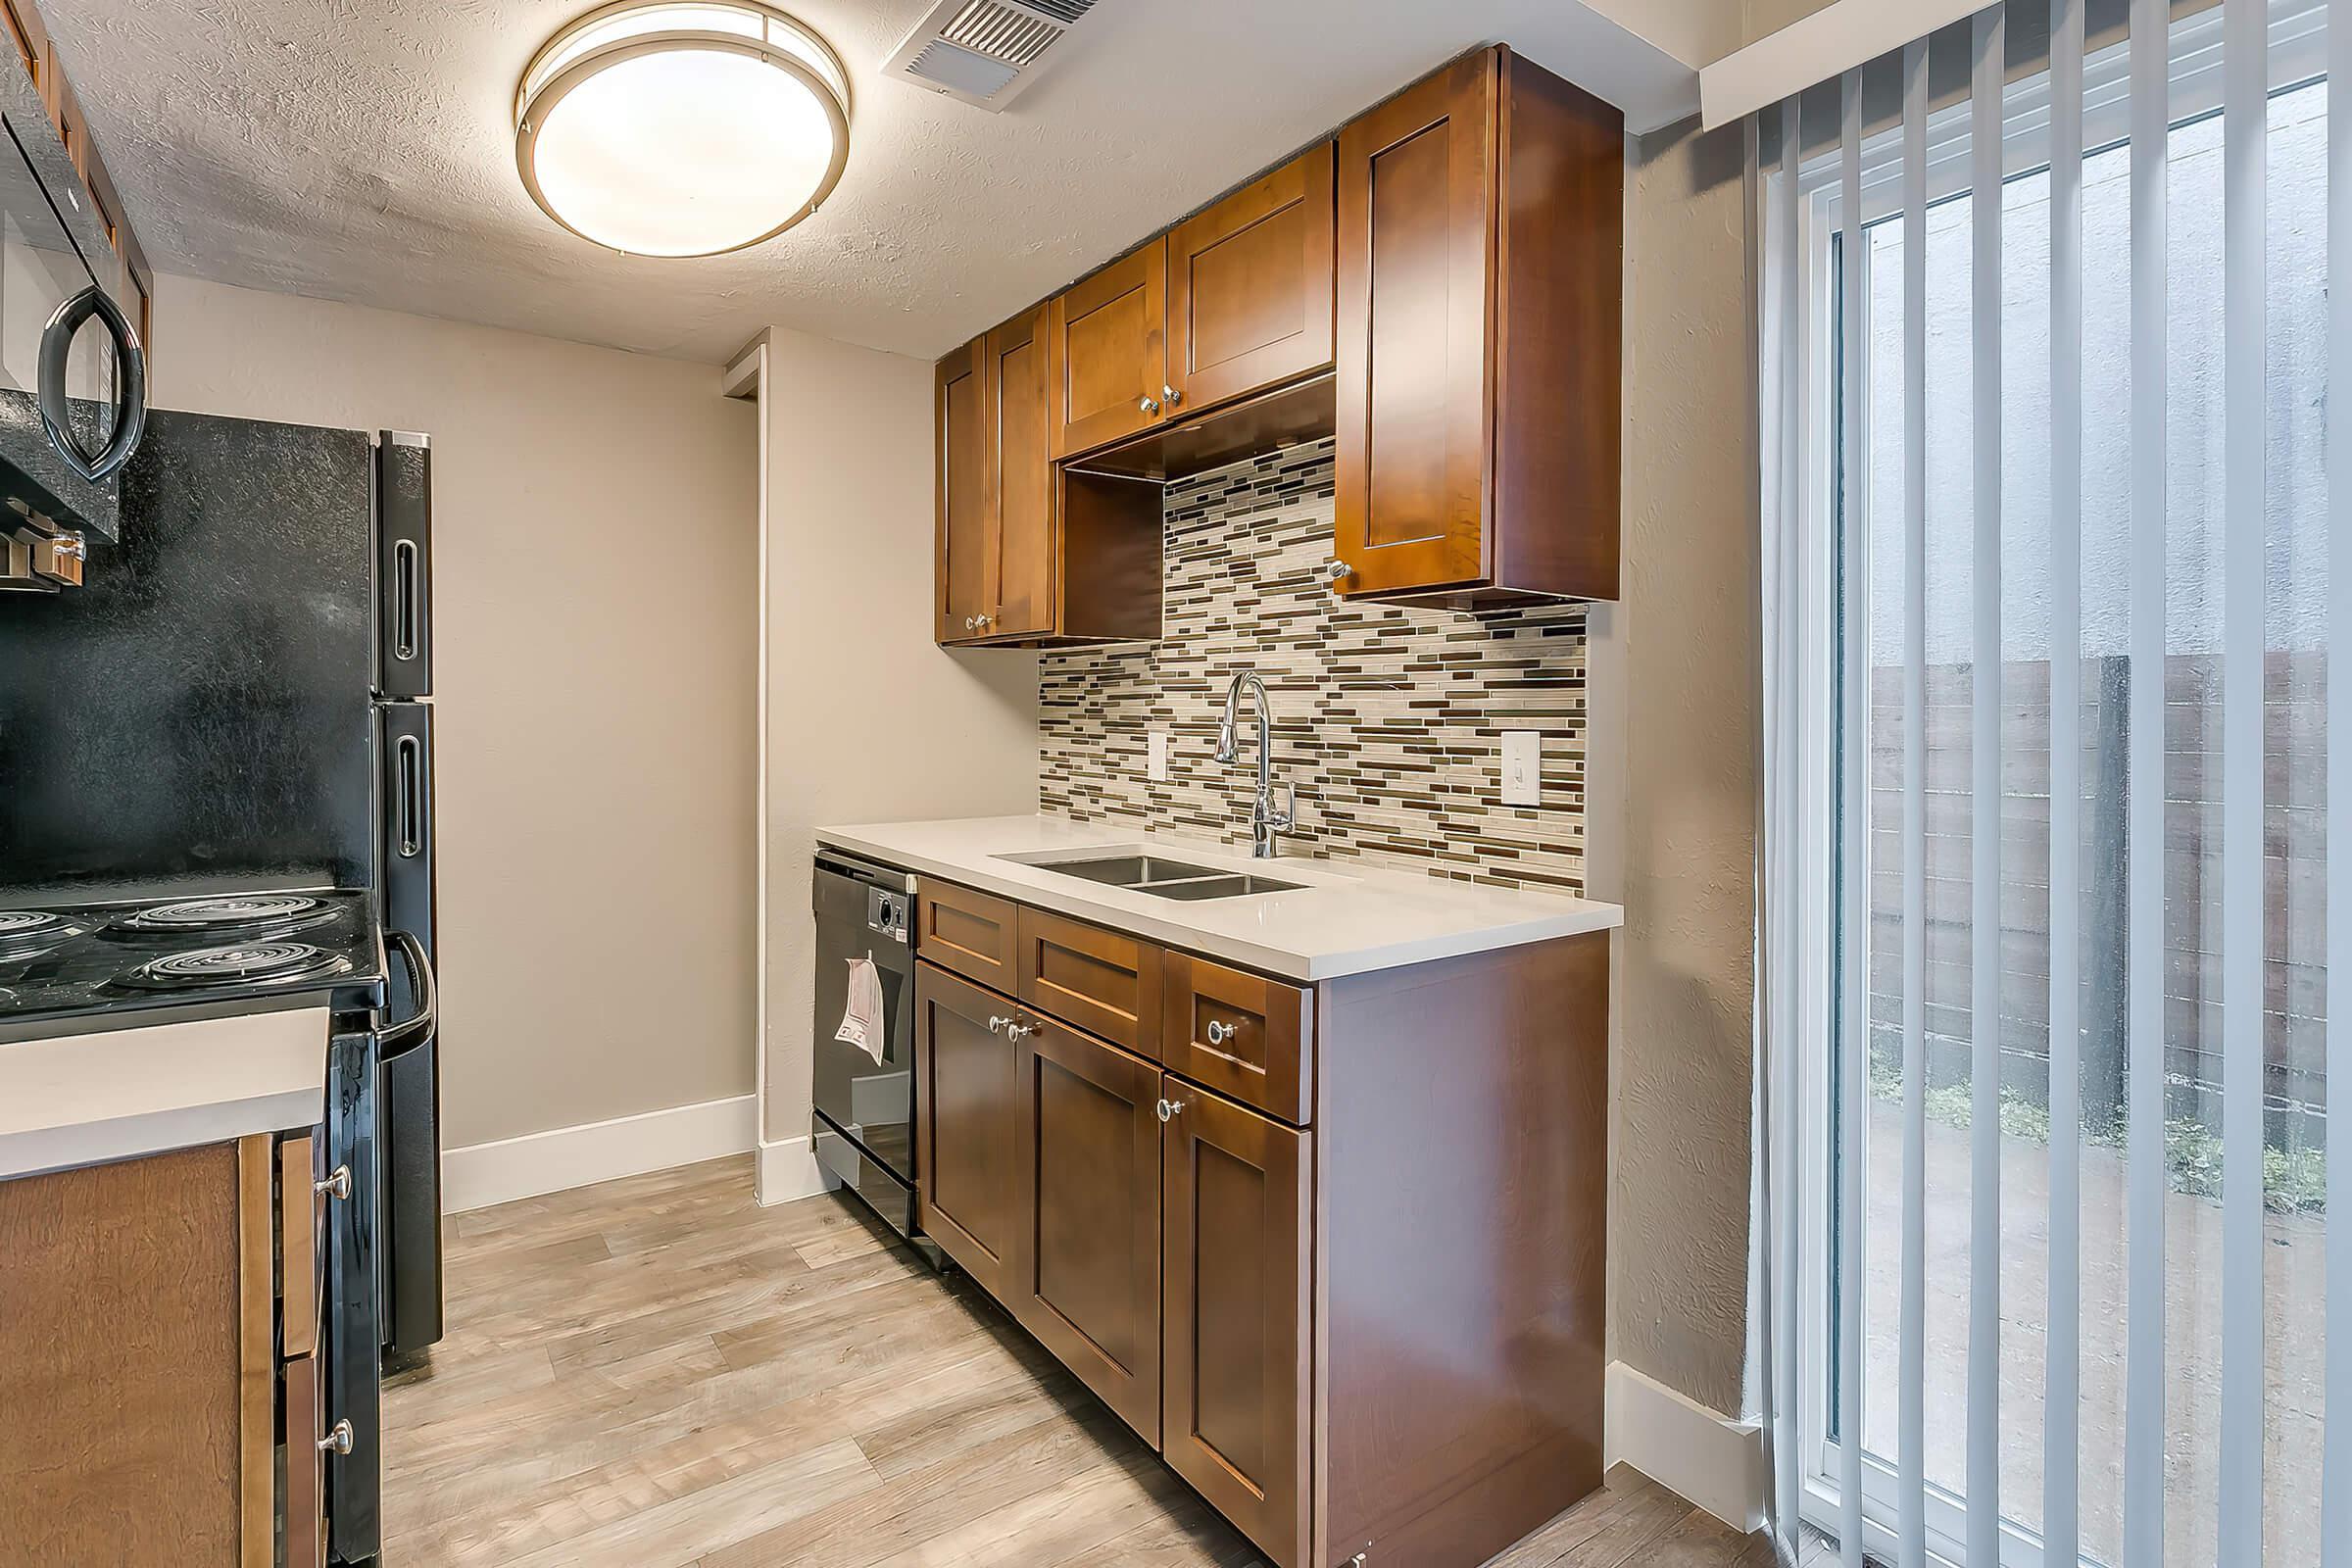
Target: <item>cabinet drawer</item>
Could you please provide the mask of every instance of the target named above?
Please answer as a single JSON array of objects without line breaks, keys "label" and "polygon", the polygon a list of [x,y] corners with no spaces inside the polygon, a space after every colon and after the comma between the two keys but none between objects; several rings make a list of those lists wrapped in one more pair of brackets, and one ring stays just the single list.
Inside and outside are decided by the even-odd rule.
[{"label": "cabinet drawer", "polygon": [[924,883],[918,892],[916,948],[919,956],[1007,994],[1013,993],[1019,969],[1014,954],[1019,941],[1018,906],[1009,902],[950,884]]},{"label": "cabinet drawer", "polygon": [[1169,952],[1165,956],[1159,1058],[1169,1070],[1295,1124],[1307,1121],[1311,1093],[1312,993],[1186,954]]},{"label": "cabinet drawer", "polygon": [[1162,953],[1157,947],[1125,935],[1024,906],[1020,909],[1019,997],[1030,1004],[1144,1055],[1156,1055],[1161,1020]]}]

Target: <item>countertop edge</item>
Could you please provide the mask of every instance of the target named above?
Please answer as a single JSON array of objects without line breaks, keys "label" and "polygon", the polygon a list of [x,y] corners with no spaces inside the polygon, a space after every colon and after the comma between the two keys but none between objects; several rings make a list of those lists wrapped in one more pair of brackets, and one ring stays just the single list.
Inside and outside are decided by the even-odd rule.
[{"label": "countertop edge", "polygon": [[117,1030],[71,1032],[0,1046],[0,1179],[137,1157],[320,1124],[326,1110],[327,1009],[314,1006]]},{"label": "countertop edge", "polygon": [[128,1116],[0,1135],[0,1179],[10,1179],[164,1153],[266,1133],[304,1130],[317,1126],[324,1115],[324,1090],[305,1088],[189,1106],[161,1109]]},{"label": "countertop edge", "polygon": [[1559,913],[1323,955],[1302,956],[1086,898],[1082,881],[1067,889],[1041,886],[965,859],[951,860],[861,836],[842,826],[813,829],[814,843],[1001,897],[1128,932],[1164,945],[1195,951],[1293,981],[1312,983],[1619,928],[1624,914],[1619,906],[1581,900]]}]

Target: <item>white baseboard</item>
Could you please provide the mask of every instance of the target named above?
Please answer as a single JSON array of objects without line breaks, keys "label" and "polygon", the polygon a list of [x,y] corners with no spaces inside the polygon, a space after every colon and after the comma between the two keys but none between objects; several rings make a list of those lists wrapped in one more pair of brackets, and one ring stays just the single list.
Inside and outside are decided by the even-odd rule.
[{"label": "white baseboard", "polygon": [[838,1185],[813,1155],[811,1139],[806,1136],[772,1142],[763,1140],[759,1144],[757,1167],[757,1201],[761,1207],[814,1196]]},{"label": "white baseboard", "polygon": [[1727,1418],[1619,1361],[1609,1364],[1605,1383],[1604,1464],[1624,1462],[1744,1534],[1763,1528],[1767,1479],[1763,1441],[1758,1425]]},{"label": "white baseboard", "polygon": [[443,1209],[452,1213],[753,1151],[757,1132],[756,1096],[745,1095],[445,1151],[442,1156]]}]

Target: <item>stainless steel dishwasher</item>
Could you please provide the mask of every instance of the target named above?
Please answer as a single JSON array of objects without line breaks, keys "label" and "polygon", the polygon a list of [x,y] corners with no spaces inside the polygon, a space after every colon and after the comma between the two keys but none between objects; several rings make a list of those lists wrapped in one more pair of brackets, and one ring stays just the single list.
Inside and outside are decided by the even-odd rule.
[{"label": "stainless steel dishwasher", "polygon": [[[911,874],[824,848],[815,857],[812,897],[815,921],[813,1151],[827,1171],[867,1202],[893,1229],[911,1240],[919,1239],[914,1137],[913,952],[911,937],[917,884]],[[854,963],[867,958],[875,965],[883,1001],[878,1058],[865,1048],[835,1038],[846,1013]]]}]

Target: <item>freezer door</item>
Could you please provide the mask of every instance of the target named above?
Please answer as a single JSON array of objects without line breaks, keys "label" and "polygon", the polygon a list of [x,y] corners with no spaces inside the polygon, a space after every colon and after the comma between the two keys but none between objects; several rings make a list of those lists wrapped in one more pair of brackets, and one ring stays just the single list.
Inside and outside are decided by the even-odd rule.
[{"label": "freezer door", "polygon": [[416,432],[383,431],[376,448],[378,513],[375,567],[377,647],[375,691],[384,698],[411,699],[431,696],[431,458],[428,438]]},{"label": "freezer door", "polygon": [[[444,1330],[443,1266],[440,1232],[439,1045],[437,1037],[382,1065],[381,1099],[384,1244],[381,1250],[385,1348],[395,1356],[411,1355],[441,1339]],[[378,704],[379,751],[383,771],[377,884],[383,929],[411,933],[423,945],[429,960],[438,963],[433,810],[432,708],[421,701]],[[406,1018],[417,1008],[405,965],[393,963],[386,1014]]]}]

